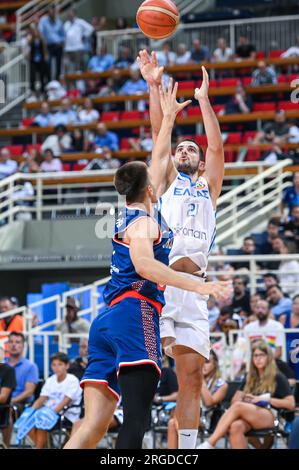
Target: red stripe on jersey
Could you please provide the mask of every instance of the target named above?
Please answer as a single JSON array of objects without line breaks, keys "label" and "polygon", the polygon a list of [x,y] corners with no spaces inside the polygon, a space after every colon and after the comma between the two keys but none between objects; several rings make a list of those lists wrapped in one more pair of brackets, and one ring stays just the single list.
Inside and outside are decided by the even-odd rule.
[{"label": "red stripe on jersey", "polygon": [[134,298],[141,299],[139,300],[144,300],[153,306],[157,311],[160,316],[162,310],[162,306],[160,302],[158,302],[146,297],[135,291],[129,290],[118,296],[111,301],[109,305],[111,307],[113,306],[122,300],[129,297]]}]

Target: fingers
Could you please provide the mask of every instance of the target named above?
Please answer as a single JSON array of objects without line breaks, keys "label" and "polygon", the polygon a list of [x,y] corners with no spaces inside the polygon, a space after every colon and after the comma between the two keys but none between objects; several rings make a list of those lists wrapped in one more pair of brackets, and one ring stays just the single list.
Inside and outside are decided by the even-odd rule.
[{"label": "fingers", "polygon": [[176,98],[178,87],[178,82],[175,82],[172,93],[173,97]]},{"label": "fingers", "polygon": [[152,62],[155,67],[159,66],[158,65],[157,57],[155,51],[152,51],[151,55],[152,59]]},{"label": "fingers", "polygon": [[170,97],[172,95],[173,85],[173,78],[171,77],[169,82],[168,91],[168,96]]},{"label": "fingers", "polygon": [[209,76],[207,72],[207,71],[204,66],[200,67],[202,68],[203,79],[208,85],[209,83]]},{"label": "fingers", "polygon": [[184,102],[179,104],[179,111],[180,111],[186,107],[193,102],[191,101],[193,100],[188,100]]}]

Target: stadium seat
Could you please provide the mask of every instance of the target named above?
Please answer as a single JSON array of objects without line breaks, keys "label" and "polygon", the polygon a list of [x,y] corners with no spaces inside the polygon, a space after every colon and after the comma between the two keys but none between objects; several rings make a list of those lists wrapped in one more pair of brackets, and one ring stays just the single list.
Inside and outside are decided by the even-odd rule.
[{"label": "stadium seat", "polygon": [[280,75],[277,77],[278,83],[285,83],[287,79],[286,75],[280,74],[282,75]]},{"label": "stadium seat", "polygon": [[284,51],[285,53],[285,50],[283,49],[279,50],[274,50],[269,52],[269,58],[279,58]]},{"label": "stadium seat", "polygon": [[194,90],[195,88],[195,81],[193,80],[189,81],[184,81],[178,82],[178,89],[181,90]]},{"label": "stadium seat", "polygon": [[240,84],[240,80],[237,78],[225,78],[220,80],[219,79],[218,86],[221,87],[234,87],[239,85]]},{"label": "stadium seat", "polygon": [[28,127],[33,124],[34,120],[34,118],[23,118],[21,122],[21,125],[24,127]]},{"label": "stadium seat", "polygon": [[101,114],[101,118],[100,120],[105,122],[110,121],[118,121],[120,117],[120,112],[118,111],[112,111],[110,112],[104,112]]},{"label": "stadium seat", "polygon": [[298,103],[294,103],[290,101],[279,101],[278,105],[278,109],[281,110],[286,110],[284,111],[293,110],[298,110],[299,106]]},{"label": "stadium seat", "polygon": [[247,144],[250,141],[248,140],[253,140],[256,134],[256,131],[245,131],[243,135],[243,143]]},{"label": "stadium seat", "polygon": [[72,99],[80,98],[81,94],[79,89],[72,89],[67,91],[67,95],[66,96]]},{"label": "stadium seat", "polygon": [[30,152],[33,149],[37,150],[39,153],[41,150],[41,144],[27,144],[26,147],[26,152]]},{"label": "stadium seat", "polygon": [[231,163],[235,161],[235,156],[233,151],[229,150],[225,150],[224,152],[225,160],[226,163]]},{"label": "stadium seat", "polygon": [[242,83],[244,87],[250,86],[252,79],[252,77],[246,76],[248,77],[244,77],[242,80]]},{"label": "stadium seat", "polygon": [[23,151],[23,146],[21,145],[11,145],[4,147],[10,152],[12,156],[21,156]]},{"label": "stadium seat", "polygon": [[215,105],[214,104],[213,109],[216,114],[224,109],[226,107],[223,105]]},{"label": "stadium seat", "polygon": [[120,117],[122,121],[123,120],[135,120],[142,119],[143,117],[143,113],[140,111],[126,111],[122,112]]},{"label": "stadium seat", "polygon": [[77,163],[79,164],[74,164],[73,170],[75,171],[79,171],[83,170],[86,166],[86,164],[81,164]]},{"label": "stadium seat", "polygon": [[263,51],[257,51],[256,53],[256,57],[258,60],[266,58],[265,57],[265,52]]},{"label": "stadium seat", "polygon": [[299,73],[295,74],[289,74],[287,77],[287,81],[291,83],[294,80],[299,80]]},{"label": "stadium seat", "polygon": [[205,135],[196,135],[194,140],[195,140],[198,145],[203,146],[207,145],[207,136]]},{"label": "stadium seat", "polygon": [[192,116],[201,115],[201,110],[199,106],[194,106],[196,107],[188,107],[186,111],[187,115],[188,116]]},{"label": "stadium seat", "polygon": [[241,144],[242,137],[242,133],[240,132],[231,132],[233,133],[229,133],[227,139],[225,143],[228,144]]},{"label": "stadium seat", "polygon": [[245,159],[245,161],[255,161],[259,160],[261,155],[261,151],[258,149],[249,149],[247,152]]},{"label": "stadium seat", "polygon": [[63,171],[71,171],[71,165],[69,164],[64,163],[63,166]]},{"label": "stadium seat", "polygon": [[262,103],[254,103],[253,106],[253,110],[254,112],[265,111],[275,111],[276,107],[276,104],[274,103],[268,102],[264,102]]},{"label": "stadium seat", "polygon": [[127,138],[122,138],[120,142],[120,149],[123,150],[129,150],[130,148],[129,139]]}]

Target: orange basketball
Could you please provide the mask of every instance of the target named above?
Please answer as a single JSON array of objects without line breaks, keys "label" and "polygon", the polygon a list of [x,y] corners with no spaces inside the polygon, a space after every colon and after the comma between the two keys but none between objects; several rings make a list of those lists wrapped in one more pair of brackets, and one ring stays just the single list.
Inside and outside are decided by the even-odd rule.
[{"label": "orange basketball", "polygon": [[137,12],[136,19],[138,25],[140,29],[144,34],[144,35],[153,39],[162,39],[168,37],[173,34],[179,24],[180,14],[175,4],[170,0],[145,0],[139,8]]}]

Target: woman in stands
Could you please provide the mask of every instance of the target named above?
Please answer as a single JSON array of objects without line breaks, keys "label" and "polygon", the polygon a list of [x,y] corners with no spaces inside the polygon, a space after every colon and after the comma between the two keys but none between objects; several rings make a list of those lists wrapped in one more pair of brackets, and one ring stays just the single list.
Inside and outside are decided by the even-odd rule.
[{"label": "woman in stands", "polygon": [[219,439],[223,437],[229,432],[231,448],[236,449],[245,449],[248,445],[246,435],[247,431],[274,427],[274,421],[277,414],[277,409],[286,409],[293,410],[295,406],[295,401],[286,378],[282,374],[278,372],[272,350],[264,341],[258,340],[253,343],[251,361],[248,375],[246,379],[234,396],[232,400],[232,405],[221,418],[214,432],[207,441],[200,445],[199,448],[210,449],[214,448]]},{"label": "woman in stands", "polygon": [[[149,422],[151,405],[159,380],[161,365],[161,345],[159,329],[159,315],[164,304],[164,285],[170,285],[202,294],[227,294],[227,283],[209,283],[203,284],[174,271],[167,266],[169,253],[173,242],[173,235],[158,212],[154,210],[153,204],[157,202],[156,192],[151,182],[150,170],[144,162],[131,162],[120,167],[115,174],[115,186],[118,193],[126,197],[126,207],[119,211],[112,242],[113,246],[111,269],[111,279],[105,289],[104,298],[108,308],[93,321],[89,336],[88,363],[81,383],[84,387],[85,416],[80,427],[67,444],[65,448],[94,448],[105,434],[113,416],[121,391],[124,417],[123,424],[116,443],[116,448],[121,449],[141,448],[144,434]],[[176,103],[176,88],[169,90],[165,99],[166,104],[163,120],[153,153],[164,154],[169,148],[171,141],[171,133],[175,116],[186,104]]]},{"label": "woman in stands", "polygon": [[[221,411],[217,405],[220,405],[226,396],[228,385],[222,378],[217,354],[211,349],[209,360],[206,361],[203,367],[203,381],[201,394],[202,408],[205,418],[209,420],[209,426],[208,424],[209,431],[214,430],[216,423],[220,416]],[[168,449],[178,449],[178,440],[177,431],[178,427],[175,417],[169,420],[168,427]]]}]

